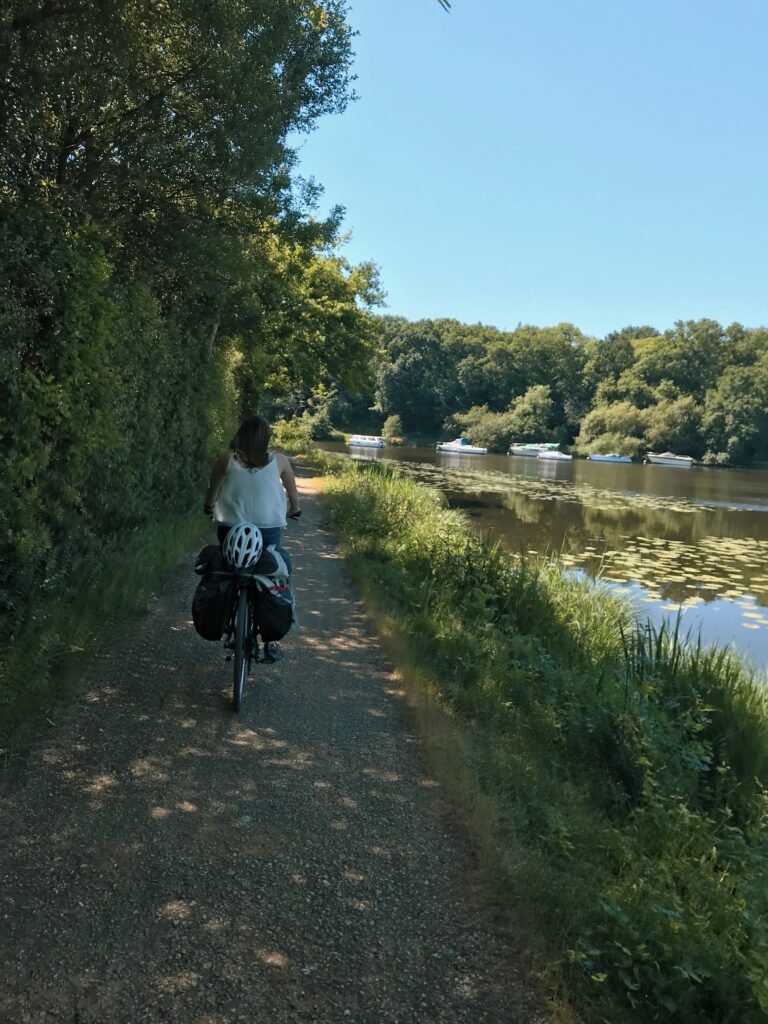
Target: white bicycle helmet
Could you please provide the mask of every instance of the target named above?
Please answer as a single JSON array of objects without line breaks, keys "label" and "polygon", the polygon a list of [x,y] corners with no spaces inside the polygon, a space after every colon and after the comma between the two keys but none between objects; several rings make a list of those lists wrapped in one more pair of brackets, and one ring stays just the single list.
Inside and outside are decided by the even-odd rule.
[{"label": "white bicycle helmet", "polygon": [[239,571],[255,564],[259,559],[263,550],[263,540],[261,532],[258,527],[250,523],[239,523],[231,528],[224,539],[223,552],[227,561]]}]

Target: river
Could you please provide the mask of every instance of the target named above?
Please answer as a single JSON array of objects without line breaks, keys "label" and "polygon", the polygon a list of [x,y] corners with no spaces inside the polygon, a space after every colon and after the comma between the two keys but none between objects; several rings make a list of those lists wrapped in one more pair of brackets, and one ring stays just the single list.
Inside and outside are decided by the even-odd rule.
[{"label": "river", "polygon": [[[761,674],[768,672],[768,472],[699,467],[689,469],[635,464],[610,464],[576,460],[568,463],[548,462],[525,457],[448,455],[428,448],[388,447],[384,449],[354,449],[354,457],[395,461],[411,476],[443,491],[451,505],[466,511],[478,528],[487,530],[512,551],[533,554],[559,553],[570,570],[600,578],[609,589],[631,600],[637,612],[656,622],[680,619],[681,633],[706,644],[730,645],[750,659]],[[342,444],[320,444],[322,449],[349,452]]]}]

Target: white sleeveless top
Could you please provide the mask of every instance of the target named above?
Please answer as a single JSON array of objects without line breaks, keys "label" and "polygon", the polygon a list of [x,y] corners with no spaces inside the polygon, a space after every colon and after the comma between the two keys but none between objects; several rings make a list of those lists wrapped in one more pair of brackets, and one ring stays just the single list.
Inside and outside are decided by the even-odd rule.
[{"label": "white sleeveless top", "polygon": [[215,503],[214,516],[215,522],[231,526],[241,522],[249,522],[261,528],[286,528],[287,496],[280,478],[280,472],[275,454],[270,452],[269,460],[265,466],[257,468],[245,468],[234,456],[230,456],[223,481]]}]

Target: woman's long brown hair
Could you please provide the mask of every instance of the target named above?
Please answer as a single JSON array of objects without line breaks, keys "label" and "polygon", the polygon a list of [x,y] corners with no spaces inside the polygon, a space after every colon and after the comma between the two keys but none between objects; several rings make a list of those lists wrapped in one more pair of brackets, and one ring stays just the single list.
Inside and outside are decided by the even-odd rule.
[{"label": "woman's long brown hair", "polygon": [[230,449],[240,461],[249,468],[263,467],[268,461],[267,449],[272,432],[270,425],[264,417],[257,415],[244,421],[230,442]]}]

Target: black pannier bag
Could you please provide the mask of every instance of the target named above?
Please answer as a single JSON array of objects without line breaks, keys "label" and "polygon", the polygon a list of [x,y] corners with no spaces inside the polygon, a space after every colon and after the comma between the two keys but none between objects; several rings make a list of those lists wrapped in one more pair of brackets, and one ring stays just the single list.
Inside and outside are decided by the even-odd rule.
[{"label": "black pannier bag", "polygon": [[220,641],[230,619],[236,594],[236,582],[227,563],[218,545],[209,545],[202,550],[195,563],[195,572],[202,576],[193,596],[192,609],[193,623],[198,634],[206,640]]},{"label": "black pannier bag", "polygon": [[281,640],[290,630],[295,620],[295,603],[292,592],[287,580],[276,580],[267,587],[262,586],[256,593],[257,599],[258,630],[265,643]]},{"label": "black pannier bag", "polygon": [[[203,577],[195,590],[192,606],[192,615],[196,631],[206,640],[220,641],[231,619],[237,588],[236,577],[218,545],[208,545],[198,555],[195,565],[195,572]],[[290,586],[287,567],[282,557],[272,547],[265,550],[257,563],[238,576],[253,576],[257,585],[254,589],[258,631],[265,643],[282,639],[297,622],[294,596]]]},{"label": "black pannier bag", "polygon": [[264,643],[281,640],[297,622],[294,594],[290,586],[290,580],[287,566],[282,556],[273,545],[265,550],[260,560],[254,567],[254,575],[257,585],[254,593],[258,631]]}]

